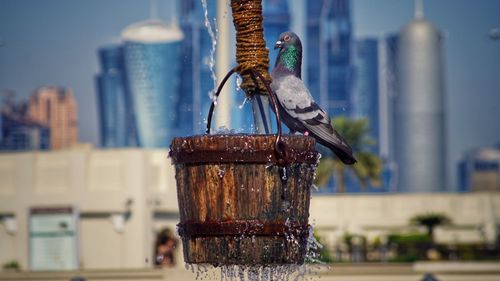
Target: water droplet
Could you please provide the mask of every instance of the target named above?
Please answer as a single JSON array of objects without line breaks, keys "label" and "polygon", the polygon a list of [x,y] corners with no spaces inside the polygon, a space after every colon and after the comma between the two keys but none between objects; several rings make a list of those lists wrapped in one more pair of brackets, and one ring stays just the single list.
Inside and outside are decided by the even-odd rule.
[{"label": "water droplet", "polygon": [[226,172],[225,169],[221,169],[219,168],[218,174],[219,178],[223,178]]},{"label": "water droplet", "polygon": [[249,99],[247,98],[246,97],[243,101],[238,107],[240,110],[243,109],[244,105],[246,104]]},{"label": "water droplet", "polygon": [[236,89],[237,91],[241,90],[242,79],[241,76],[237,76],[236,81]]},{"label": "water droplet", "polygon": [[[215,54],[218,36],[218,30],[219,29],[215,28],[215,33],[209,18],[208,13],[207,0],[201,0],[202,5],[204,13],[204,24],[210,37],[211,42],[210,57],[208,64],[211,73],[211,77],[213,81],[214,88],[213,93],[217,87],[217,77],[215,71]],[[217,23],[215,18],[214,17],[213,22],[214,26],[217,27]]]}]

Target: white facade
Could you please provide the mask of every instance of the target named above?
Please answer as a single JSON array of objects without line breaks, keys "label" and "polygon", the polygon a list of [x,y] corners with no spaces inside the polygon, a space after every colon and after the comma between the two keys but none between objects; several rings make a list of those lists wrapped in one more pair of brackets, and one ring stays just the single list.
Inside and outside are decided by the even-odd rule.
[{"label": "white facade", "polygon": [[[100,150],[81,149],[51,152],[0,154],[0,264],[13,260],[19,261],[24,269],[28,266],[28,215],[30,207],[42,207],[71,205],[79,209],[80,215],[79,235],[80,245],[80,263],[82,268],[131,268],[150,267],[151,263],[155,231],[166,225],[174,230],[178,217],[173,168],[170,164],[166,150],[144,150],[134,149],[112,150]],[[121,217],[126,218],[125,223],[121,224]]]},{"label": "white facade", "polygon": [[[174,229],[178,219],[178,209],[173,166],[167,156],[167,150],[124,149],[110,150],[77,149],[60,151],[0,154],[0,264],[13,260],[19,261],[24,269],[28,266],[28,220],[29,208],[36,207],[71,205],[77,207],[80,213],[79,229],[80,265],[82,269],[123,268],[147,268],[152,266],[153,246],[156,232],[165,226]],[[492,242],[497,238],[500,221],[500,193],[477,193],[459,194],[447,193],[441,194],[345,195],[327,196],[314,196],[311,201],[311,222],[323,237],[325,242],[332,246],[344,232],[366,235],[369,239],[392,232],[403,232],[409,230],[408,222],[411,216],[431,211],[445,213],[456,225],[435,230],[438,241],[459,242]],[[177,257],[178,265],[183,265],[180,248]]]}]

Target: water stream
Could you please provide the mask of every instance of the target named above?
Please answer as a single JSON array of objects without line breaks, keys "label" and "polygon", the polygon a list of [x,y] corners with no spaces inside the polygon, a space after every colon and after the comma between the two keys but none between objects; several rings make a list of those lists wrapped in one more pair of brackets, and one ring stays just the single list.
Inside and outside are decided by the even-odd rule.
[{"label": "water stream", "polygon": [[209,94],[210,98],[214,101],[215,105],[217,102],[216,98],[214,94],[215,94],[217,87],[217,78],[215,70],[215,58],[216,48],[218,36],[218,31],[216,18],[213,19],[213,26],[215,27],[215,31],[213,27],[212,28],[212,24],[209,18],[208,11],[207,0],[201,0],[202,5],[204,13],[204,24],[210,37],[211,42],[210,57],[208,64],[211,73],[211,77],[213,81],[214,88]]}]

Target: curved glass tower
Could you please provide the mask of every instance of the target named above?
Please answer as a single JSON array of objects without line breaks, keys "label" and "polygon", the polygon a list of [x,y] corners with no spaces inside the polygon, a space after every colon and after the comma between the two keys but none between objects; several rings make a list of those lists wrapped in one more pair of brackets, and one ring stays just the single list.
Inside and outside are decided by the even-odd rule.
[{"label": "curved glass tower", "polygon": [[123,48],[120,46],[110,46],[99,49],[98,53],[101,66],[101,73],[96,76],[96,80],[98,97],[98,106],[100,117],[100,128],[101,146],[106,148],[117,147],[123,147],[128,145],[127,139],[129,131],[126,126],[132,126],[132,122],[127,122],[127,109],[126,102],[125,81],[123,72],[124,68],[123,59]]},{"label": "curved glass tower", "polygon": [[167,147],[175,134],[176,106],[178,98],[179,71],[178,70],[179,64],[180,46],[183,34],[176,24],[168,25],[159,21],[148,21],[130,25],[121,33],[124,41],[124,55],[126,72],[131,102],[133,108],[139,146],[144,147]]}]

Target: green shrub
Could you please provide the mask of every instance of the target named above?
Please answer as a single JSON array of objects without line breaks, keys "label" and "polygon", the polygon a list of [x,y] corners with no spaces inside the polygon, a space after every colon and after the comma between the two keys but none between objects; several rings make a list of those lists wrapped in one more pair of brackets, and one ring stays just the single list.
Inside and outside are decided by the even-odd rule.
[{"label": "green shrub", "polygon": [[21,267],[19,262],[15,260],[10,260],[12,261],[7,262],[2,265],[2,268],[5,270],[13,270],[17,271],[21,270]]}]

